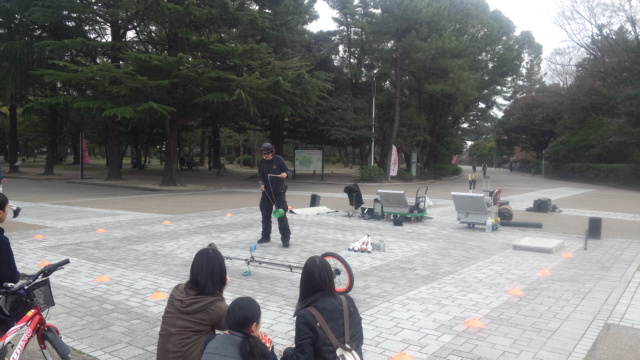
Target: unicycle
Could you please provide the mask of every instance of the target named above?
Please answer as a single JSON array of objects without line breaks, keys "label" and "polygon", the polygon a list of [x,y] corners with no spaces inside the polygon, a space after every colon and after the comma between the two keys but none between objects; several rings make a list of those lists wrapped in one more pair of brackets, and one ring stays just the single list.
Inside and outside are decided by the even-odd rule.
[{"label": "unicycle", "polygon": [[334,273],[334,281],[336,292],[339,294],[345,294],[349,293],[352,289],[354,285],[354,276],[351,268],[348,264],[344,258],[337,254],[332,252],[326,252],[321,255],[321,257],[328,261]]},{"label": "unicycle", "polygon": [[[319,256],[327,260],[330,265],[331,269],[334,274],[334,283],[337,294],[347,294],[354,288],[354,275],[352,269],[343,257],[333,252],[326,252]],[[250,244],[250,254],[248,258],[240,258],[228,256],[223,256],[227,260],[242,260],[247,266],[247,270],[242,273],[243,276],[249,276],[252,274],[251,265],[259,265],[276,270],[282,270],[292,272],[302,270],[303,266],[281,263],[274,259],[256,258],[253,253],[256,251],[256,244]]]}]

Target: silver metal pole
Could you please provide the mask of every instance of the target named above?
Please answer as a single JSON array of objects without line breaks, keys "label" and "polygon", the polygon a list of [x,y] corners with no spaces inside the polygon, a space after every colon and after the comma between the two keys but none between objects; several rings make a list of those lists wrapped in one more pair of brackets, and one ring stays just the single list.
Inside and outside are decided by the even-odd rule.
[{"label": "silver metal pole", "polygon": [[543,150],[543,154],[542,169],[542,177],[544,180],[544,173],[545,157],[545,150]]},{"label": "silver metal pole", "polygon": [[372,81],[372,91],[373,95],[372,112],[372,139],[371,152],[371,156],[370,165],[373,166],[374,164],[374,157],[375,129],[375,103],[376,89],[376,85],[375,76]]}]

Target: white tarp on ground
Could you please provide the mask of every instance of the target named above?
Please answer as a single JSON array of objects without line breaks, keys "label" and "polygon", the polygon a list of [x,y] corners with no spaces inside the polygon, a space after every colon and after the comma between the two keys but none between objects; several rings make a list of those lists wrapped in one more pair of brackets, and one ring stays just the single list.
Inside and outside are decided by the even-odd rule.
[{"label": "white tarp on ground", "polygon": [[299,208],[295,209],[291,209],[290,212],[294,214],[309,215],[316,215],[334,212],[338,212],[338,210],[333,210],[327,207],[323,206],[317,206],[319,207]]}]

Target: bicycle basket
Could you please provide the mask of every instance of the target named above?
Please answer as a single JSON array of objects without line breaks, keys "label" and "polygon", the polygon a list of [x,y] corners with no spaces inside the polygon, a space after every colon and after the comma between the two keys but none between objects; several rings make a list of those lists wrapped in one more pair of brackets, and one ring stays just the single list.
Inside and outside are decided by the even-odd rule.
[{"label": "bicycle basket", "polygon": [[25,315],[30,309],[36,305],[39,305],[41,312],[55,305],[50,285],[49,279],[44,279],[33,284],[25,290],[18,293],[7,296],[3,307],[6,313],[11,317],[15,319],[18,319]]}]

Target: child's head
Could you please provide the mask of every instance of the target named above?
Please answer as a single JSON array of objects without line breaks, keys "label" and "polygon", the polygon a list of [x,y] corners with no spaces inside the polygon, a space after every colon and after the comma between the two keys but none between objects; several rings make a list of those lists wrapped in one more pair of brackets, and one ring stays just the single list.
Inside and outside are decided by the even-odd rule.
[{"label": "child's head", "polygon": [[328,261],[320,256],[315,255],[308,258],[303,267],[300,282],[299,302],[298,303],[299,306],[305,303],[308,299],[317,294],[322,293],[330,295],[335,295],[336,293],[334,279],[335,275]]},{"label": "child's head", "polygon": [[223,256],[214,244],[210,244],[209,246],[198,251],[193,260],[190,271],[190,277],[186,285],[194,290],[197,295],[207,296],[222,295],[227,282],[227,274],[225,261]]},{"label": "child's head", "polygon": [[232,301],[227,310],[225,317],[225,321],[231,331],[232,330],[241,333],[245,333],[249,332],[249,329],[253,327],[251,333],[255,333],[260,327],[261,313],[261,309],[256,300],[250,297],[239,297]]},{"label": "child's head", "polygon": [[239,297],[230,304],[225,315],[225,322],[231,331],[238,332],[244,336],[240,344],[241,359],[271,359],[269,348],[261,341],[259,332],[261,324],[261,310],[257,301],[250,297]]},{"label": "child's head", "polygon": [[0,223],[4,222],[7,216],[7,213],[9,200],[5,194],[1,193],[0,194]]}]

